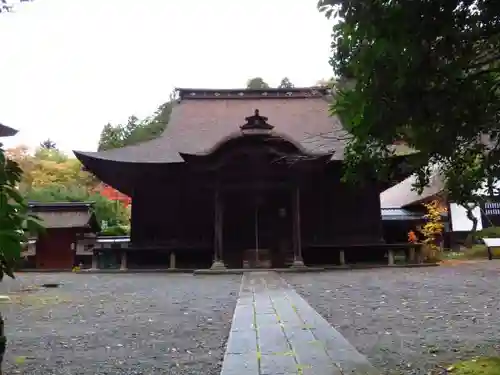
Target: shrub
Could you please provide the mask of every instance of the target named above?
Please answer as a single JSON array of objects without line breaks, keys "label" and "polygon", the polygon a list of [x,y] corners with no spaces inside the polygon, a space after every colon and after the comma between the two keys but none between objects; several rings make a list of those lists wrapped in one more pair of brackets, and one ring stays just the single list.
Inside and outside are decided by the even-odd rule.
[{"label": "shrub", "polygon": [[494,227],[490,227],[482,229],[482,230],[477,232],[477,237],[482,238],[500,238],[500,227],[492,226]]},{"label": "shrub", "polygon": [[116,225],[115,226],[111,226],[104,229],[100,234],[100,235],[107,236],[123,236],[128,235],[130,229],[126,226]]}]

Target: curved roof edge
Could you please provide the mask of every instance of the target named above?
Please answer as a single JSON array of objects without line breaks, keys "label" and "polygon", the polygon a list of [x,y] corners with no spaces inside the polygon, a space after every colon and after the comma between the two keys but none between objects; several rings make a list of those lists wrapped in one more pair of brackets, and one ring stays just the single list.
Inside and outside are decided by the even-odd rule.
[{"label": "curved roof edge", "polygon": [[136,168],[130,169],[130,163],[117,162],[113,160],[99,158],[92,155],[98,153],[88,153],[76,151],[73,151],[76,157],[82,164],[85,169],[90,172],[103,182],[111,186],[122,193],[132,197],[134,185],[134,171]]},{"label": "curved roof edge", "polygon": [[310,87],[276,88],[235,88],[225,89],[203,88],[176,88],[180,100],[193,99],[238,99],[261,98],[271,99],[276,98],[300,98],[323,97],[330,94],[331,90],[329,88],[321,86],[314,86]]},{"label": "curved roof edge", "polygon": [[7,126],[0,123],[0,137],[8,137],[16,135],[18,132],[18,130],[12,128]]},{"label": "curved roof edge", "polygon": [[330,154],[332,155],[334,153],[323,151],[317,151],[313,152],[307,149],[299,142],[295,140],[283,133],[273,131],[263,134],[244,134],[240,131],[235,131],[222,139],[212,146],[195,153],[180,153],[181,157],[183,155],[206,156],[210,155],[222,149],[229,142],[240,140],[248,139],[248,137],[270,136],[275,138],[279,138],[284,141],[290,144],[294,147],[301,153],[305,155],[312,156],[321,156]]}]

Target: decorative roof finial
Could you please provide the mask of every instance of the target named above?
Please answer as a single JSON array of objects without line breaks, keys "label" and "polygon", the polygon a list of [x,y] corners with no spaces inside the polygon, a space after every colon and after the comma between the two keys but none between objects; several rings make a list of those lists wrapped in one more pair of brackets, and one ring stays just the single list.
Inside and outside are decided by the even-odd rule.
[{"label": "decorative roof finial", "polygon": [[254,115],[245,118],[246,122],[244,125],[240,126],[240,129],[244,132],[250,132],[252,133],[265,131],[266,133],[270,131],[275,127],[267,123],[268,117],[260,116],[259,109],[255,109]]}]

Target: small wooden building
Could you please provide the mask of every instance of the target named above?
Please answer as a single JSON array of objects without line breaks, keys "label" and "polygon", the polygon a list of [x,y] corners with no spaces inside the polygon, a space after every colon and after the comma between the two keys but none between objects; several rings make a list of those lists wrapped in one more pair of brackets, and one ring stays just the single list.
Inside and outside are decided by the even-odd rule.
[{"label": "small wooden building", "polygon": [[[327,88],[259,89],[178,89],[179,99],[166,130],[159,138],[141,144],[100,152],[74,152],[85,167],[104,182],[132,198],[131,241],[122,258],[122,266],[166,268],[174,261],[179,268],[276,267],[353,262],[385,257],[379,194],[392,183],[368,178],[366,184],[353,186],[341,182],[344,152],[349,136],[338,119],[329,115],[330,94]],[[370,165],[358,173],[371,175]],[[394,164],[397,172],[400,159],[395,157]]]},{"label": "small wooden building", "polygon": [[30,202],[29,206],[31,212],[40,218],[45,229],[44,233],[39,234],[37,238],[31,238],[25,250],[22,255],[25,259],[23,268],[29,268],[63,270],[69,270],[81,263],[91,263],[95,239],[95,233],[99,231],[99,226],[92,210],[92,202],[76,202],[44,203]]}]

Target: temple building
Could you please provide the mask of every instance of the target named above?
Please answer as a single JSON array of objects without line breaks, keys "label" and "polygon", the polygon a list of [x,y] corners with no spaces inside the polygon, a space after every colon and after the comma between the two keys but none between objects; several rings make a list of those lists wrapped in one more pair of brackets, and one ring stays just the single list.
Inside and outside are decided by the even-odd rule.
[{"label": "temple building", "polygon": [[30,202],[29,207],[31,213],[37,216],[44,228],[42,232],[30,237],[28,242],[21,254],[22,260],[19,267],[23,269],[70,270],[76,265],[92,266],[93,252],[96,240],[96,234],[100,229],[93,210],[93,202],[54,202],[50,203]]},{"label": "temple building", "polygon": [[[383,234],[379,193],[396,182],[367,178],[365,184],[351,185],[341,182],[344,152],[349,136],[338,119],[329,115],[330,93],[326,88],[295,88],[291,89],[244,90],[222,89],[180,89],[168,126],[159,138],[136,145],[100,152],[74,152],[86,168],[107,184],[132,198],[130,244],[117,255],[122,268],[150,267],[209,268],[299,267],[322,264],[342,264],[367,260],[384,259],[387,255]],[[370,165],[358,173],[370,174]],[[395,166],[399,165],[399,159],[395,158]],[[406,175],[395,179],[401,181]]]}]

